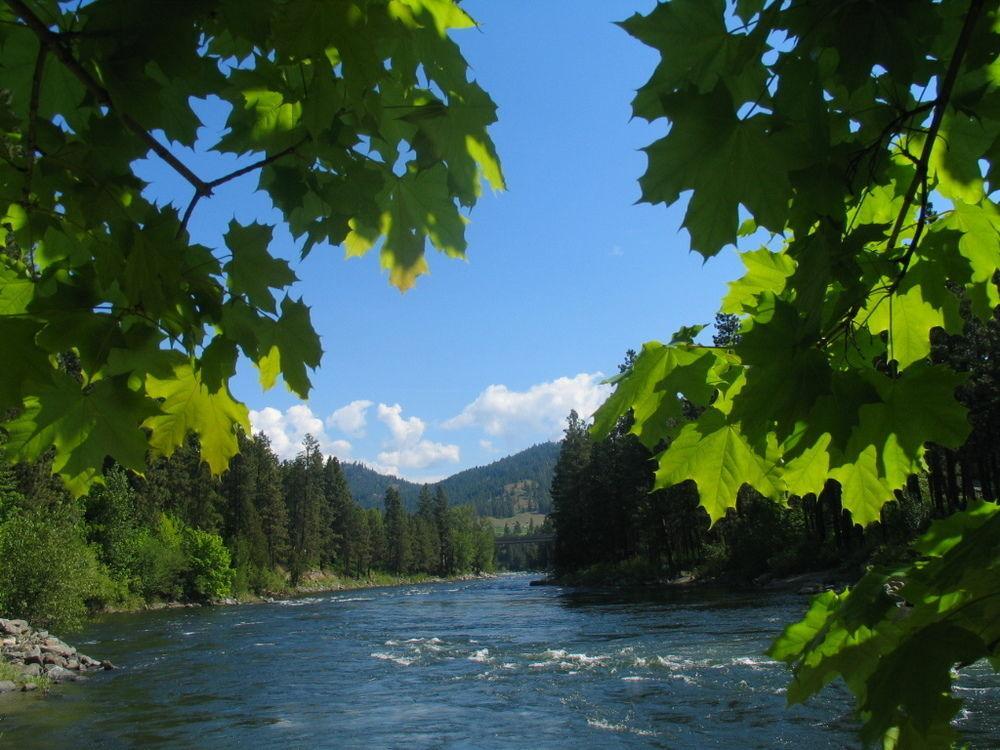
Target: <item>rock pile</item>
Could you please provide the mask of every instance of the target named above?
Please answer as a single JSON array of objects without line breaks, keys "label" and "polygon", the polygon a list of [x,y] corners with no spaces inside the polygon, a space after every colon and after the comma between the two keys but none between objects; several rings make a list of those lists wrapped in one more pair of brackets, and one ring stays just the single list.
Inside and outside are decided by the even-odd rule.
[{"label": "rock pile", "polygon": [[85,672],[103,669],[114,669],[114,665],[107,661],[99,661],[81,653],[61,640],[40,629],[33,629],[25,620],[11,620],[0,618],[0,660],[11,664],[20,674],[18,682],[0,679],[0,693],[22,690],[29,691],[37,688],[38,684],[29,679],[43,677],[55,682],[77,681]]}]

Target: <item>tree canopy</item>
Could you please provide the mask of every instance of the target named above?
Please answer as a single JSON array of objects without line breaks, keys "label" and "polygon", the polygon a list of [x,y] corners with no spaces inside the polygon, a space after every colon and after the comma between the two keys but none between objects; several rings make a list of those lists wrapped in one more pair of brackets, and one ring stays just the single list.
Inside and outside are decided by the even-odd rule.
[{"label": "tree canopy", "polygon": [[[192,433],[199,435],[203,460],[218,474],[238,450],[237,432],[249,429],[247,410],[226,387],[241,354],[255,364],[265,390],[282,378],[291,391],[304,398],[323,351],[304,302],[292,296],[293,270],[270,252],[273,226],[232,224],[220,248],[193,243],[186,228],[194,211],[206,209],[216,187],[252,172],[306,255],[317,245],[342,245],[349,257],[376,249],[392,283],[405,291],[426,268],[426,245],[454,258],[465,253],[463,209],[474,205],[484,182],[502,190],[504,179],[487,128],[496,119],[494,102],[469,76],[466,63],[448,32],[475,24],[452,0],[271,0],[192,2],[102,0],[72,6],[52,0],[12,0],[0,6],[0,243],[0,335],[9,362],[0,374],[0,411],[8,437],[1,448],[10,461],[34,459],[54,448],[53,467],[76,495],[100,479],[105,457],[141,473],[147,451],[168,456]],[[161,160],[186,182],[191,194],[183,209],[151,202],[133,164],[146,156]],[[239,155],[243,165],[226,175],[197,174],[176,155],[181,146]],[[199,104],[212,99],[230,106],[225,133],[203,132]]]}]

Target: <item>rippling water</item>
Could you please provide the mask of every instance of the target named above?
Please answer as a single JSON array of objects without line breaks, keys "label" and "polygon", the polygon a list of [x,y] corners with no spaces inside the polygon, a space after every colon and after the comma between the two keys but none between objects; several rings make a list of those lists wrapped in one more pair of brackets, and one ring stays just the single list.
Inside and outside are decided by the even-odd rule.
[{"label": "rippling water", "polygon": [[[659,747],[669,748],[840,748],[857,746],[847,693],[834,685],[810,705],[785,708],[786,668],[760,655],[784,623],[800,615],[808,601],[797,595],[688,592],[660,596],[584,593],[550,587],[529,587],[526,575],[491,580],[338,593],[276,603],[110,616],[71,640],[89,654],[114,661],[124,668],[60,688],[46,700],[23,696],[0,705],[0,745],[21,748],[211,747],[534,748]],[[960,684],[970,704],[960,722],[973,748],[1000,747],[1000,686],[990,672],[974,669]]]}]

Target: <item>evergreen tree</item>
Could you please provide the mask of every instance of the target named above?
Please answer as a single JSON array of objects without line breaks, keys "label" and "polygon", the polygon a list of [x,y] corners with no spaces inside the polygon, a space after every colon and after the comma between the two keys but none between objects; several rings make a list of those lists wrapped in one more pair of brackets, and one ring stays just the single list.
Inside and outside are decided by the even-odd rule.
[{"label": "evergreen tree", "polygon": [[411,555],[409,525],[399,492],[392,486],[386,491],[385,500],[385,532],[387,555],[387,566],[389,571],[398,574],[406,572],[409,567]]},{"label": "evergreen tree", "polygon": [[347,535],[354,503],[339,461],[336,457],[329,457],[324,468],[324,489],[325,495],[324,514],[326,531],[325,538],[324,563],[331,566],[335,564],[343,567],[348,545]]},{"label": "evergreen tree", "polygon": [[433,513],[439,541],[439,561],[438,570],[441,575],[446,575],[454,570],[454,546],[451,529],[448,500],[442,487],[438,486],[435,492]]},{"label": "evergreen tree", "polygon": [[269,439],[262,433],[257,433],[251,440],[247,450],[254,454],[254,463],[256,470],[256,500],[261,529],[265,542],[268,567],[272,569],[287,558],[289,534],[288,529],[288,511],[281,481],[281,469],[277,457],[271,449]]},{"label": "evergreen tree", "polygon": [[569,414],[558,461],[555,468],[551,492],[553,507],[552,518],[556,533],[554,559],[557,570],[565,571],[577,569],[584,553],[585,532],[588,522],[586,511],[586,488],[585,477],[591,454],[592,444],[586,425],[574,409]]}]

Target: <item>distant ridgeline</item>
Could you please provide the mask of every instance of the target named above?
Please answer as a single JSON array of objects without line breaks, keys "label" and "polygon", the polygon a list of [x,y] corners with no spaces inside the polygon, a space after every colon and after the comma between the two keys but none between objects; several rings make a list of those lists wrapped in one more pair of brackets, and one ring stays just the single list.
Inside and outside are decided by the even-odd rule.
[{"label": "distant ridgeline", "polygon": [[[559,454],[559,443],[548,442],[537,445],[488,465],[467,469],[431,486],[443,488],[451,505],[473,504],[479,515],[507,517],[526,511],[548,513],[551,508],[550,488],[555,464]],[[421,485],[392,476],[383,475],[362,464],[343,462],[342,468],[353,497],[363,508],[382,507],[386,489],[391,486],[396,486],[407,509],[415,510]]]}]

